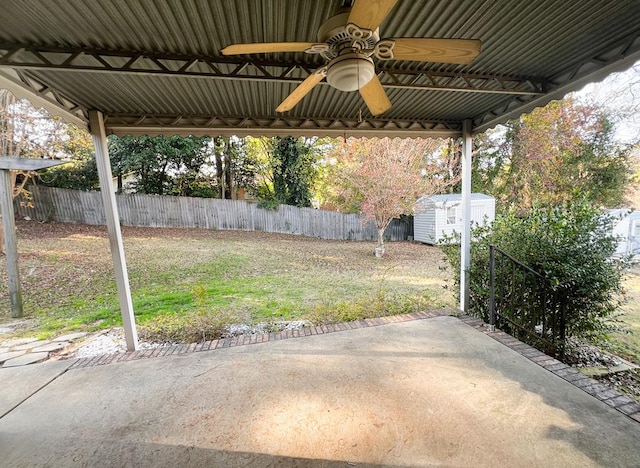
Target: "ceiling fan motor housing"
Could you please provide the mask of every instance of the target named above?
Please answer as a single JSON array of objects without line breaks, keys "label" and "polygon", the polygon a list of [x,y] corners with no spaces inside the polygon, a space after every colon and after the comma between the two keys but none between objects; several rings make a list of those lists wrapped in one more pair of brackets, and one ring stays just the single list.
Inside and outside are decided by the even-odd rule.
[{"label": "ceiling fan motor housing", "polygon": [[321,52],[325,59],[329,60],[326,77],[328,84],[342,91],[356,91],[371,81],[375,73],[375,66],[373,61],[370,57],[371,53],[379,39],[378,31],[363,30],[352,24],[348,24],[350,9],[344,9],[324,22],[318,31],[318,41],[326,43],[328,47],[325,51]]},{"label": "ceiling fan motor housing", "polygon": [[375,74],[375,66],[373,60],[368,56],[354,52],[348,52],[340,55],[336,58],[332,60],[328,67],[326,77],[327,82],[332,86],[342,91],[355,91],[361,88],[368,83],[369,83]]},{"label": "ceiling fan motor housing", "polygon": [[333,16],[323,23],[320,27],[317,34],[318,42],[326,43],[329,49],[322,53],[325,59],[330,60],[336,58],[345,49],[351,49],[372,50],[379,39],[379,34],[377,28],[375,31],[361,30],[355,26],[356,33],[359,31],[365,33],[358,37],[354,37],[353,31],[348,32],[347,28],[350,9],[346,9]]}]

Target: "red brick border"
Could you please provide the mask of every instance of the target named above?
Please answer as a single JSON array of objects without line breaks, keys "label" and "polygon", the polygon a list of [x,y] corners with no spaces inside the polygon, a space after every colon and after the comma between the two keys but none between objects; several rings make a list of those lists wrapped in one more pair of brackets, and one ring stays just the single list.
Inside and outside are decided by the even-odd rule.
[{"label": "red brick border", "polygon": [[140,359],[213,350],[217,349],[258,344],[277,340],[302,338],[307,336],[318,335],[416,320],[428,319],[441,316],[456,316],[465,324],[475,328],[521,355],[610,406],[640,424],[640,404],[631,398],[582,374],[577,370],[559,361],[499,330],[490,333],[482,320],[462,314],[455,310],[445,308],[402,315],[364,319],[351,322],[305,327],[299,329],[248,335],[239,335],[222,339],[198,343],[183,344],[124,353],[107,354],[78,359],[69,369],[82,368]]},{"label": "red brick border", "polygon": [[198,343],[180,344],[158,348],[122,353],[113,353],[78,359],[69,369],[81,368],[140,359],[212,350],[216,349],[250,345],[286,339],[292,339],[362,328],[365,328],[409,321],[427,319],[440,316],[456,315],[457,311],[445,308],[431,311],[419,312],[401,315],[373,318],[341,323],[306,327],[298,329],[258,334],[244,335],[238,335],[221,339]]}]

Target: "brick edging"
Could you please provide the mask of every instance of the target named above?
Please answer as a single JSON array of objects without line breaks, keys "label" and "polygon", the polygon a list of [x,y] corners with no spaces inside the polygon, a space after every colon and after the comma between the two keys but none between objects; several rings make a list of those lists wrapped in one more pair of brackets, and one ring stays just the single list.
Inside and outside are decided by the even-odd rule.
[{"label": "brick edging", "polygon": [[458,314],[454,309],[443,308],[435,310],[418,312],[400,315],[364,319],[356,321],[305,327],[299,329],[287,330],[258,334],[237,335],[232,337],[198,343],[180,344],[158,348],[148,349],[131,352],[105,354],[79,359],[68,368],[74,369],[148,358],[197,352],[263,343],[271,341],[276,341],[357,329],[431,318],[442,316],[448,316]]},{"label": "brick edging", "polygon": [[468,325],[481,331],[486,335],[506,346],[521,355],[575,386],[627,416],[633,420],[640,423],[640,404],[630,397],[619,392],[581,373],[577,369],[573,368],[502,331],[489,332],[486,325],[482,320],[466,315],[459,315],[460,320]]},{"label": "brick edging", "polygon": [[640,403],[625,395],[602,384],[571,367],[500,330],[489,332],[485,323],[480,319],[462,314],[452,309],[444,308],[435,310],[392,316],[364,319],[355,321],[306,327],[298,329],[258,334],[240,335],[198,343],[180,344],[164,347],[121,353],[106,354],[79,359],[70,366],[68,370],[134,360],[189,353],[256,344],[287,339],[291,339],[384,325],[444,316],[456,316],[464,323],[478,330],[571,384],[596,398],[640,424]]}]

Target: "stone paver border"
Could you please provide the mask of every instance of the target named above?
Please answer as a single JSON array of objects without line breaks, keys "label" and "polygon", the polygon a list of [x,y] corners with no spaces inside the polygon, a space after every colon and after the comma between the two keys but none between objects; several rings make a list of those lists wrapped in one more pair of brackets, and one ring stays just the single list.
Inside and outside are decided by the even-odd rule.
[{"label": "stone paver border", "polygon": [[306,327],[298,329],[251,335],[241,335],[199,343],[181,344],[132,352],[107,354],[78,359],[69,369],[73,369],[155,357],[181,354],[262,343],[272,341],[318,335],[355,329],[372,327],[415,320],[427,319],[442,316],[456,316],[464,323],[476,329],[528,359],[629,417],[640,424],[640,404],[631,398],[602,384],[595,380],[582,374],[577,370],[501,331],[489,332],[486,324],[481,320],[458,312],[452,309],[440,309],[431,311],[367,319],[350,322]]},{"label": "stone paver border", "polygon": [[87,332],[77,332],[46,340],[39,340],[36,338],[20,338],[2,342],[0,346],[0,368],[16,367],[18,366],[29,365],[47,360],[51,356],[50,353],[61,350],[68,346],[71,342],[87,335]]}]

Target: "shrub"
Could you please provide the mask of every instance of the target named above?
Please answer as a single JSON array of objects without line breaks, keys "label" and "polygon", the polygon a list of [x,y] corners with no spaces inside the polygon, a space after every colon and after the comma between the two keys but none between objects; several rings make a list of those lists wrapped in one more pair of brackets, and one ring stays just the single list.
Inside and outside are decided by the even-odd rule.
[{"label": "shrub", "polygon": [[186,343],[203,342],[214,339],[218,339],[225,336],[229,325],[237,322],[237,318],[233,314],[218,310],[214,310],[208,313],[194,312],[184,315],[162,315],[150,321],[139,326],[139,332],[140,338],[146,341],[169,343]]},{"label": "shrub", "polygon": [[313,324],[327,324],[354,321],[358,320],[425,311],[442,305],[427,291],[420,294],[412,295],[400,294],[380,288],[368,297],[350,301],[333,302],[327,301],[314,307],[307,317]]},{"label": "shrub", "polygon": [[[585,200],[577,200],[560,206],[550,207],[534,206],[526,215],[521,215],[512,210],[497,217],[491,226],[473,227],[471,239],[470,294],[470,313],[487,321],[488,317],[489,283],[489,246],[493,244],[547,278],[554,292],[559,293],[565,299],[567,336],[595,339],[606,338],[606,333],[615,327],[615,316],[623,300],[622,282],[624,270],[631,263],[629,258],[612,259],[618,240],[612,233],[614,218],[593,207]],[[444,245],[443,249],[450,264],[456,272],[456,281],[459,285],[459,245]]]}]

